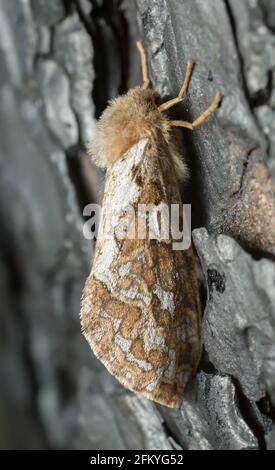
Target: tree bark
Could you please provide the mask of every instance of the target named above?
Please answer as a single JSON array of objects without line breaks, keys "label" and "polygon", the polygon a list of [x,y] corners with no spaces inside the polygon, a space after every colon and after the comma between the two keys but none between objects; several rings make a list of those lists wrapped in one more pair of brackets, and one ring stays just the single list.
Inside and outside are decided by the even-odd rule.
[{"label": "tree bark", "polygon": [[[275,131],[275,7],[273,1],[195,0],[0,0],[0,136],[1,140],[0,211],[2,224],[0,250],[1,319],[0,394],[0,448],[84,449],[275,449],[275,264]],[[176,96],[180,88],[188,58],[194,60],[196,65],[185,101],[170,114],[178,119],[192,120],[208,107],[218,90],[224,94],[222,105],[216,114],[195,131],[183,131],[184,153],[191,170],[191,183],[183,191],[184,202],[192,202],[193,239],[202,267],[207,289],[207,296],[203,321],[204,354],[198,372],[187,388],[182,409],[177,411],[155,404],[124,389],[95,358],[81,334],[79,318],[81,292],[91,265],[93,245],[82,235],[83,209],[87,203],[97,201],[103,175],[88,161],[85,151],[87,142],[92,139],[98,118],[110,99],[140,82],[140,65],[134,41],[141,37],[147,49],[153,86],[163,99]]]}]

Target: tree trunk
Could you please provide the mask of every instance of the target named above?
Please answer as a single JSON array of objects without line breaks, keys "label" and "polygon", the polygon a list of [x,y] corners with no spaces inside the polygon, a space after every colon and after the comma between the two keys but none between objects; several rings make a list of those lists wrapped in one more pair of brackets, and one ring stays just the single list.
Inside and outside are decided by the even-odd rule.
[{"label": "tree trunk", "polygon": [[[273,1],[193,0],[0,0],[0,137],[1,141],[0,206],[2,225],[0,251],[1,312],[0,401],[0,447],[27,449],[275,449],[275,264],[275,172],[275,7]],[[135,42],[141,36],[148,52],[152,84],[163,99],[176,96],[179,91],[188,58],[197,62],[186,99],[171,112],[177,119],[193,120],[208,107],[218,90],[225,95],[219,111],[196,131],[183,132],[185,155],[191,170],[191,182],[183,193],[184,202],[192,202],[193,240],[199,256],[207,286],[207,297],[203,320],[204,354],[198,372],[187,388],[182,409],[177,411],[155,404],[124,389],[94,357],[81,333],[79,318],[81,292],[91,264],[93,244],[82,235],[83,209],[86,204],[97,201],[103,175],[89,162],[85,152],[87,142],[92,139],[97,120],[109,99],[140,83],[140,67]]]}]

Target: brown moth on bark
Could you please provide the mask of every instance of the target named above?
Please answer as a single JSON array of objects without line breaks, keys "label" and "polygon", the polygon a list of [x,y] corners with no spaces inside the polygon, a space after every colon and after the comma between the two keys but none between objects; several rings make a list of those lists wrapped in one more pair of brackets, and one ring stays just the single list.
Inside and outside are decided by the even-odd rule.
[{"label": "brown moth on bark", "polygon": [[[193,65],[188,61],[185,79],[178,97],[157,107],[156,102],[156,93],[152,90],[148,76],[146,57],[142,44],[137,43],[141,56],[144,85],[112,101],[100,119],[93,148],[93,157],[98,165],[107,168],[106,183],[96,250],[92,270],[86,282],[82,300],[81,317],[83,332],[93,351],[109,371],[127,388],[161,404],[178,408],[181,404],[184,389],[191,375],[195,372],[199,362],[202,348],[200,330],[201,313],[196,265],[192,246],[185,250],[174,250],[172,233],[165,239],[158,237],[158,228],[150,228],[157,236],[141,238],[137,228],[141,218],[137,207],[149,204],[168,207],[175,203],[181,208],[180,184],[188,178],[188,172],[172,128],[178,126],[194,129],[215,111],[221,100],[221,95],[217,95],[210,107],[194,122],[172,121],[165,117],[163,112],[182,100],[189,83]],[[123,238],[115,229],[122,231],[129,206],[137,216],[131,228],[131,236]],[[112,216],[119,211],[119,217]]]}]

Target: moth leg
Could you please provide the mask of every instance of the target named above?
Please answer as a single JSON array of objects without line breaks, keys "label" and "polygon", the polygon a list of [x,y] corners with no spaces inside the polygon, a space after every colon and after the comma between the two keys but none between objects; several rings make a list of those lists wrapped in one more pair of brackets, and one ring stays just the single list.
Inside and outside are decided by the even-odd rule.
[{"label": "moth leg", "polygon": [[150,87],[151,83],[150,79],[149,78],[148,70],[147,55],[144,47],[141,41],[137,41],[136,45],[139,51],[141,60],[142,74],[143,80],[143,84],[142,88],[146,89],[146,88]]},{"label": "moth leg", "polygon": [[222,99],[222,95],[220,93],[216,95],[216,96],[212,103],[207,110],[200,115],[196,120],[191,123],[186,121],[177,120],[173,120],[169,121],[169,122],[171,126],[182,127],[189,128],[187,129],[193,130],[206,120],[211,114],[215,112],[215,111],[219,105]]},{"label": "moth leg", "polygon": [[192,72],[194,65],[194,63],[188,60],[184,81],[177,97],[166,102],[160,105],[158,108],[159,111],[162,112],[169,109],[170,108],[183,100],[183,96],[187,90],[190,82]]}]

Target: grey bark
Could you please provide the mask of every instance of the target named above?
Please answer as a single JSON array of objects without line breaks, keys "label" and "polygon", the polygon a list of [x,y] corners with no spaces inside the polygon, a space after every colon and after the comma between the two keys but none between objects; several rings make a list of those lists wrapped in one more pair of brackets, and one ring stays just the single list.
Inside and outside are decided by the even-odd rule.
[{"label": "grey bark", "polygon": [[[273,176],[275,171],[275,7],[272,1],[198,0],[111,0],[0,0],[0,134],[1,138],[0,209],[2,228],[0,233],[1,337],[0,373],[0,448],[79,449],[275,449],[275,264],[275,209]],[[200,259],[207,288],[207,298],[203,321],[204,355],[197,374],[187,388],[182,409],[178,411],[159,406],[124,389],[93,356],[80,331],[79,316],[81,291],[91,264],[93,245],[82,236],[84,204],[96,201],[102,175],[86,160],[85,145],[93,136],[97,118],[111,98],[140,82],[139,63],[134,41],[141,36],[148,51],[152,83],[163,99],[176,96],[182,81],[187,60],[194,59],[196,66],[185,102],[172,111],[174,117],[192,120],[206,108],[218,90],[225,94],[219,112],[193,133],[183,132],[185,153],[191,169],[191,183],[183,195],[185,202],[192,202],[193,240]]]}]

